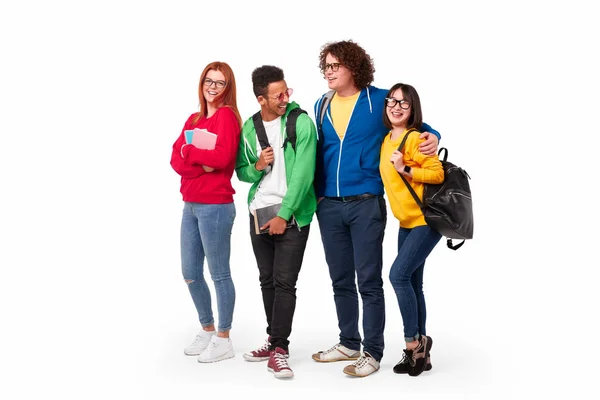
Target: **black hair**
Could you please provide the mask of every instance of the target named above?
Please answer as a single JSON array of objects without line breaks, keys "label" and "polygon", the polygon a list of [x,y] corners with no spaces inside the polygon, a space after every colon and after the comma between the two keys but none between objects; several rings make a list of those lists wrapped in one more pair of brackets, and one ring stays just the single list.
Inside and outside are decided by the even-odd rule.
[{"label": "black hair", "polygon": [[284,80],[284,74],[282,69],[275,66],[269,65],[264,65],[257,68],[252,72],[253,91],[256,97],[261,96],[266,96],[269,84],[280,81]]},{"label": "black hair", "polygon": [[[422,123],[423,121],[422,112],[419,95],[414,87],[410,85],[401,83],[397,83],[390,89],[386,95],[386,98],[390,98],[397,89],[401,89],[403,95],[403,99],[410,104],[411,114],[407,122],[406,130],[412,128],[422,131]],[[385,126],[389,129],[393,128],[391,123],[387,115],[387,102],[383,112],[383,121]]]}]

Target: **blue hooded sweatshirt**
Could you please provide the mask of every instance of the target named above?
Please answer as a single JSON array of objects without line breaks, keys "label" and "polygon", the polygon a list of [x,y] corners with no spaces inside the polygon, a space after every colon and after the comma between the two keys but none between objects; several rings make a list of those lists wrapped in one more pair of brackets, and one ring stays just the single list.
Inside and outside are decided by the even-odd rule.
[{"label": "blue hooded sweatshirt", "polygon": [[[379,159],[382,142],[389,129],[383,124],[383,112],[385,105],[385,98],[388,90],[380,89],[373,86],[369,86],[361,91],[351,115],[345,135],[341,140],[334,129],[330,113],[330,106],[328,106],[321,128],[318,133],[315,180],[315,188],[317,197],[334,197],[349,196],[370,193],[376,195],[383,195],[384,190],[379,171]],[[316,101],[314,108],[316,119],[320,116],[321,107],[325,94]],[[440,134],[424,122],[421,130],[433,133],[440,138]]]}]

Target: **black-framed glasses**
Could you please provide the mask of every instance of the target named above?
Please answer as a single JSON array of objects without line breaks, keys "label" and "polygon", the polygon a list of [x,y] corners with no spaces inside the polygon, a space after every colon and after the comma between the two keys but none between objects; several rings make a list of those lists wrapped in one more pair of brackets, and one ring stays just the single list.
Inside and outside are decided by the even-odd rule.
[{"label": "black-framed glasses", "polygon": [[322,71],[324,74],[330,67],[332,71],[333,72],[337,72],[339,69],[340,65],[342,65],[342,63],[326,63]]},{"label": "black-framed glasses", "polygon": [[393,108],[398,104],[399,104],[401,109],[406,110],[410,109],[410,103],[405,100],[400,100],[393,98],[385,98],[387,107],[392,108]]},{"label": "black-framed glasses", "polygon": [[216,88],[221,89],[222,89],[226,86],[226,82],[222,80],[213,80],[207,77],[208,78],[205,78],[203,82],[205,86],[211,87],[214,84]]},{"label": "black-framed glasses", "polygon": [[276,100],[282,102],[286,95],[289,99],[293,93],[294,90],[292,88],[288,88],[287,90],[274,96],[270,96],[266,95],[264,96],[273,99],[271,100]]}]

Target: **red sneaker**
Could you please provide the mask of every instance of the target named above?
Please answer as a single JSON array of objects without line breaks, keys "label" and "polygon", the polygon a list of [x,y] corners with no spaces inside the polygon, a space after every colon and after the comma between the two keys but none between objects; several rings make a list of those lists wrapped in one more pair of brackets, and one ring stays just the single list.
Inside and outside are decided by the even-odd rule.
[{"label": "red sneaker", "polygon": [[270,337],[266,339],[264,344],[260,347],[255,350],[243,354],[243,358],[247,361],[253,362],[257,362],[261,361],[268,360],[270,356],[269,352],[270,342]]},{"label": "red sneaker", "polygon": [[276,378],[291,378],[295,375],[292,370],[288,364],[288,355],[286,351],[278,347],[271,351],[268,363],[268,370],[273,373]]}]

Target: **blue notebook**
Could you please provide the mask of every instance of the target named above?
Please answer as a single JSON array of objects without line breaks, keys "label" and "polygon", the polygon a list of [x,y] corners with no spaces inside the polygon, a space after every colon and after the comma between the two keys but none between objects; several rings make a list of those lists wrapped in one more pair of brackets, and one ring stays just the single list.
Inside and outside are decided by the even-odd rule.
[{"label": "blue notebook", "polygon": [[191,144],[192,142],[194,131],[195,130],[185,130],[184,132],[185,136],[185,140],[187,144]]}]

